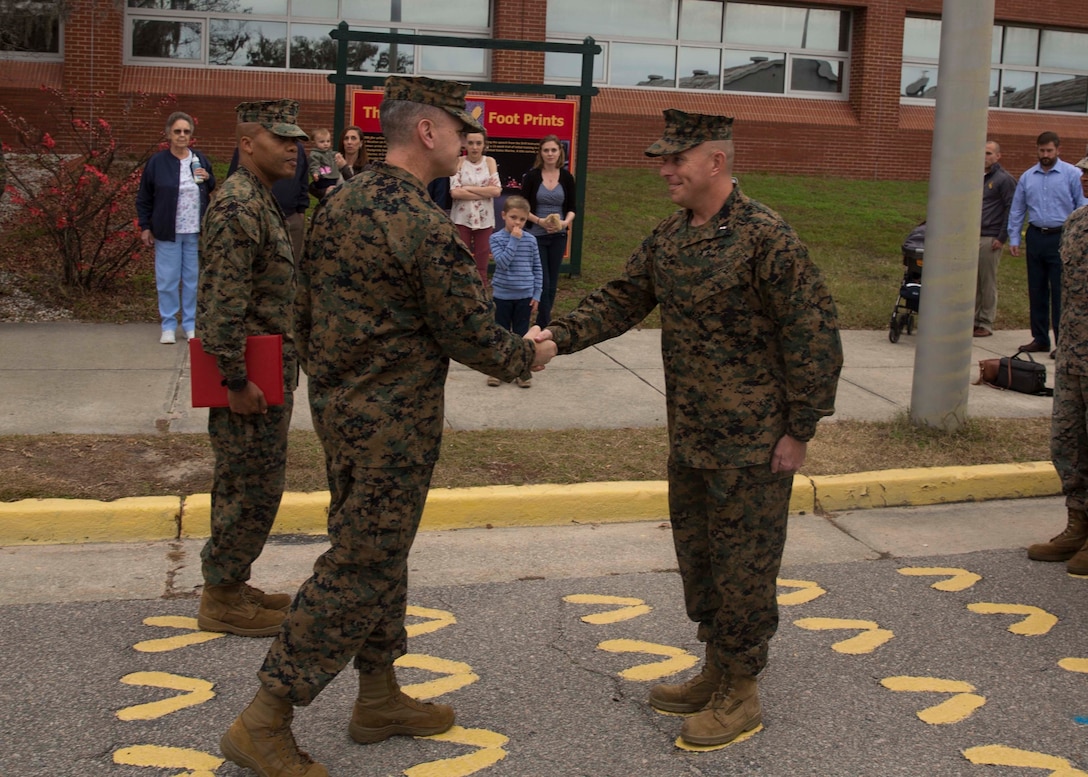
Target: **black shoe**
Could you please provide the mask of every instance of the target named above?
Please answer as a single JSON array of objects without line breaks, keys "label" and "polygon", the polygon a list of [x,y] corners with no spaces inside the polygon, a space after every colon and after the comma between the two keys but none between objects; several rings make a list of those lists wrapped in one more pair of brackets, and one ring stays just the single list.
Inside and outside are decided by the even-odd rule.
[{"label": "black shoe", "polygon": [[1020,352],[1026,352],[1030,353],[1039,352],[1045,352],[1049,350],[1049,346],[1041,344],[1034,340],[1027,344],[1020,346],[1018,350]]}]

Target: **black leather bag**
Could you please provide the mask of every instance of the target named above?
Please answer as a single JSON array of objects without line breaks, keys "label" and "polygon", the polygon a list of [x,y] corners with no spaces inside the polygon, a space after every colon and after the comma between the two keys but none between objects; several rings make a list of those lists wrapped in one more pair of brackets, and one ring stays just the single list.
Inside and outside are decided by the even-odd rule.
[{"label": "black leather bag", "polygon": [[1034,361],[1030,355],[1024,352],[1019,352],[1013,356],[980,361],[980,383],[986,383],[995,387],[1035,395],[1052,396],[1052,390],[1046,387],[1046,367]]}]

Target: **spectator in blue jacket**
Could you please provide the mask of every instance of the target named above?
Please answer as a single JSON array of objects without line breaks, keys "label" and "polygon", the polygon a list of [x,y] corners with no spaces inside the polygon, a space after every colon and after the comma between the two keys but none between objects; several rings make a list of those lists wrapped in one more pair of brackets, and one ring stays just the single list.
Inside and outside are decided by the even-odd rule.
[{"label": "spectator in blue jacket", "polygon": [[[522,336],[528,332],[532,317],[537,315],[543,289],[543,273],[537,238],[525,229],[530,213],[530,205],[526,198],[512,194],[504,201],[502,213],[504,229],[493,232],[489,239],[491,254],[496,267],[491,281],[496,323],[501,327]],[[515,380],[517,387],[531,388],[531,373],[527,372]],[[494,387],[500,385],[499,378],[489,377],[486,385]]]},{"label": "spectator in blue jacket", "polygon": [[209,204],[209,196],[216,184],[210,160],[198,150],[190,147],[195,126],[191,116],[182,112],[174,112],[168,118],[165,130],[169,147],[152,156],[145,165],[136,198],[136,208],[143,244],[155,248],[155,269],[161,327],[160,344],[176,344],[177,317],[180,309],[182,327],[188,340],[194,337],[198,273],[198,239],[202,217]]},{"label": "spectator in blue jacket", "polygon": [[[304,242],[305,226],[305,214],[310,205],[308,156],[304,145],[301,141],[297,141],[297,151],[298,157],[294,175],[289,178],[276,180],[271,187],[271,192],[282,210],[296,263],[301,257]],[[239,153],[236,147],[228,169],[228,177],[237,169],[239,161]]]}]

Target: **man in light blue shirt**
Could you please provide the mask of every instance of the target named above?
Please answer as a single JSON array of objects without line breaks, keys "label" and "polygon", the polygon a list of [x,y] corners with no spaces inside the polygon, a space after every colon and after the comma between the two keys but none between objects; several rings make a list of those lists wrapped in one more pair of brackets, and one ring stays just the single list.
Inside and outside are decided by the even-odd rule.
[{"label": "man in light blue shirt", "polygon": [[[1059,335],[1061,274],[1061,262],[1059,251],[1063,225],[1073,211],[1087,203],[1081,184],[1081,169],[1059,159],[1060,139],[1056,133],[1047,131],[1039,135],[1036,142],[1038,162],[1022,174],[1016,188],[1009,216],[1008,229],[1010,252],[1014,257],[1019,256],[1019,247],[1026,214],[1026,260],[1029,294],[1029,310],[1032,341],[1019,348],[1026,352],[1051,352],[1050,357],[1055,358]],[[1055,351],[1051,349],[1049,333],[1053,327]]]}]

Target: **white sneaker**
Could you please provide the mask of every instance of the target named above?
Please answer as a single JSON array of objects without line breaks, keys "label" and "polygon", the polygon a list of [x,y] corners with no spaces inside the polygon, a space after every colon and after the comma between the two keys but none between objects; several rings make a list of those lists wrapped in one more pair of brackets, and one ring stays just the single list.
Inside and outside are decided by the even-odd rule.
[{"label": "white sneaker", "polygon": [[486,382],[488,387],[498,387],[501,383],[500,379],[493,377],[488,377]]},{"label": "white sneaker", "polygon": [[195,330],[186,330],[185,335],[185,336],[187,340],[191,340],[195,338]]},{"label": "white sneaker", "polygon": [[170,330],[163,330],[160,339],[160,344],[176,344],[176,336],[174,331]]}]

